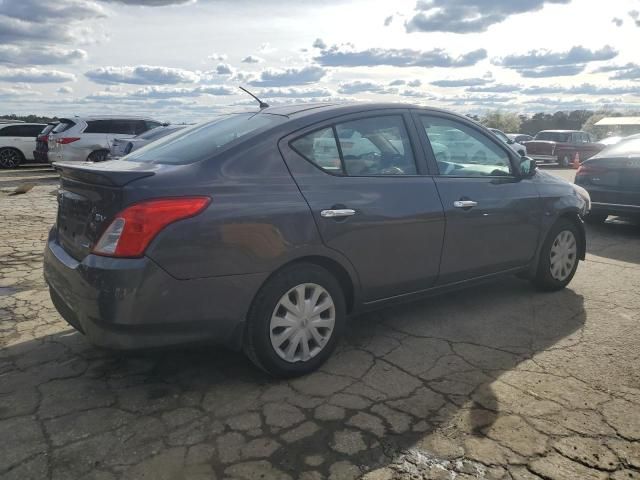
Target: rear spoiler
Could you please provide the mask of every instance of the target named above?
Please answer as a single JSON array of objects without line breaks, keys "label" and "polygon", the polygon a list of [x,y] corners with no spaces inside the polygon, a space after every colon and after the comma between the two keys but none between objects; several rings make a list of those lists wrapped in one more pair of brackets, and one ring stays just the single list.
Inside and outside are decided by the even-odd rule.
[{"label": "rear spoiler", "polygon": [[139,164],[132,162],[122,162],[112,161],[107,164],[97,163],[53,162],[53,166],[63,178],[75,180],[85,183],[120,187],[139,179],[155,175],[154,166],[143,164]]}]

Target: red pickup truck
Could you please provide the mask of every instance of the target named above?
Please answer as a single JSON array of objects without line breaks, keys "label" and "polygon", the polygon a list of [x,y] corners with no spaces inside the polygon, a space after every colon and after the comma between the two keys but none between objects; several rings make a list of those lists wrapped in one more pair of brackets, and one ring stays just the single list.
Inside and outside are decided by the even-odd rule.
[{"label": "red pickup truck", "polygon": [[581,162],[589,158],[602,150],[605,146],[594,141],[590,134],[582,131],[562,130],[546,130],[538,133],[533,140],[524,143],[527,149],[527,155],[535,160],[539,163],[557,163],[563,167],[569,167],[577,152]]}]

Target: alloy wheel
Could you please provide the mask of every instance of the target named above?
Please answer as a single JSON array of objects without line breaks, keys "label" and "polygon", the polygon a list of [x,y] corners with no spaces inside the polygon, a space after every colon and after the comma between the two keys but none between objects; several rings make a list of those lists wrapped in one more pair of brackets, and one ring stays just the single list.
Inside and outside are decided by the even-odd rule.
[{"label": "alloy wheel", "polygon": [[320,285],[305,282],[292,288],[282,296],[276,305],[271,318],[269,328],[271,344],[274,350],[279,357],[289,363],[304,362],[316,356],[325,348],[334,330],[336,318],[336,310],[334,302],[328,291]]},{"label": "alloy wheel", "polygon": [[8,149],[0,151],[0,168],[13,168],[17,167],[20,163],[20,156],[15,150]]}]

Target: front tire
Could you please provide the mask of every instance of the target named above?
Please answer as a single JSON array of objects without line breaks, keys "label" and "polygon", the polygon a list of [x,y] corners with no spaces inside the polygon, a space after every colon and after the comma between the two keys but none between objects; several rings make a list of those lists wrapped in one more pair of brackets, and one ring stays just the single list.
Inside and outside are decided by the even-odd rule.
[{"label": "front tire", "polygon": [[16,149],[12,148],[4,148],[0,150],[0,168],[5,169],[17,168],[21,164],[24,159],[24,157],[20,151]]},{"label": "front tire", "polygon": [[319,368],[329,357],[337,345],[345,324],[346,310],[344,295],[337,279],[325,269],[317,265],[308,263],[301,263],[287,267],[270,278],[256,296],[250,309],[247,320],[247,332],[244,349],[249,358],[260,368],[276,377],[287,378],[307,374]]},{"label": "front tire", "polygon": [[561,167],[566,168],[567,168],[570,166],[571,162],[571,160],[568,155],[566,155],[562,157],[559,162]]},{"label": "front tire", "polygon": [[549,232],[541,250],[537,270],[532,282],[540,291],[557,291],[566,287],[574,276],[578,266],[578,254],[580,247],[580,234],[578,228],[572,221],[562,218],[557,221]]}]

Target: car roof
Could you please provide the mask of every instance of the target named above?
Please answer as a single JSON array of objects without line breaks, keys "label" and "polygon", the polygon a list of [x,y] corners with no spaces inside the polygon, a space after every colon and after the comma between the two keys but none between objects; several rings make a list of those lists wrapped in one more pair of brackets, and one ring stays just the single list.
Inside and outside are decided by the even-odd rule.
[{"label": "car roof", "polygon": [[66,117],[62,118],[74,121],[76,119],[84,121],[91,120],[112,120],[116,119],[131,120],[150,120],[156,121],[158,120],[145,116],[127,115],[107,114],[102,115],[78,115],[71,117]]},{"label": "car roof", "polygon": [[[380,102],[343,102],[339,103],[306,103],[282,105],[271,106],[263,109],[245,113],[262,113],[285,116],[292,119],[304,117],[319,114],[330,114],[341,115],[386,109],[416,109],[436,113],[452,114],[460,117],[461,116],[450,111],[442,109],[420,105],[404,103]],[[462,116],[469,121],[473,121],[472,119]]]},{"label": "car roof", "polygon": [[556,133],[584,133],[583,131],[579,130],[544,130],[540,132],[539,133],[545,132]]},{"label": "car roof", "polygon": [[15,122],[11,123],[0,123],[0,128],[3,128],[9,126],[45,126],[48,124],[44,123],[34,123],[18,122]]}]

